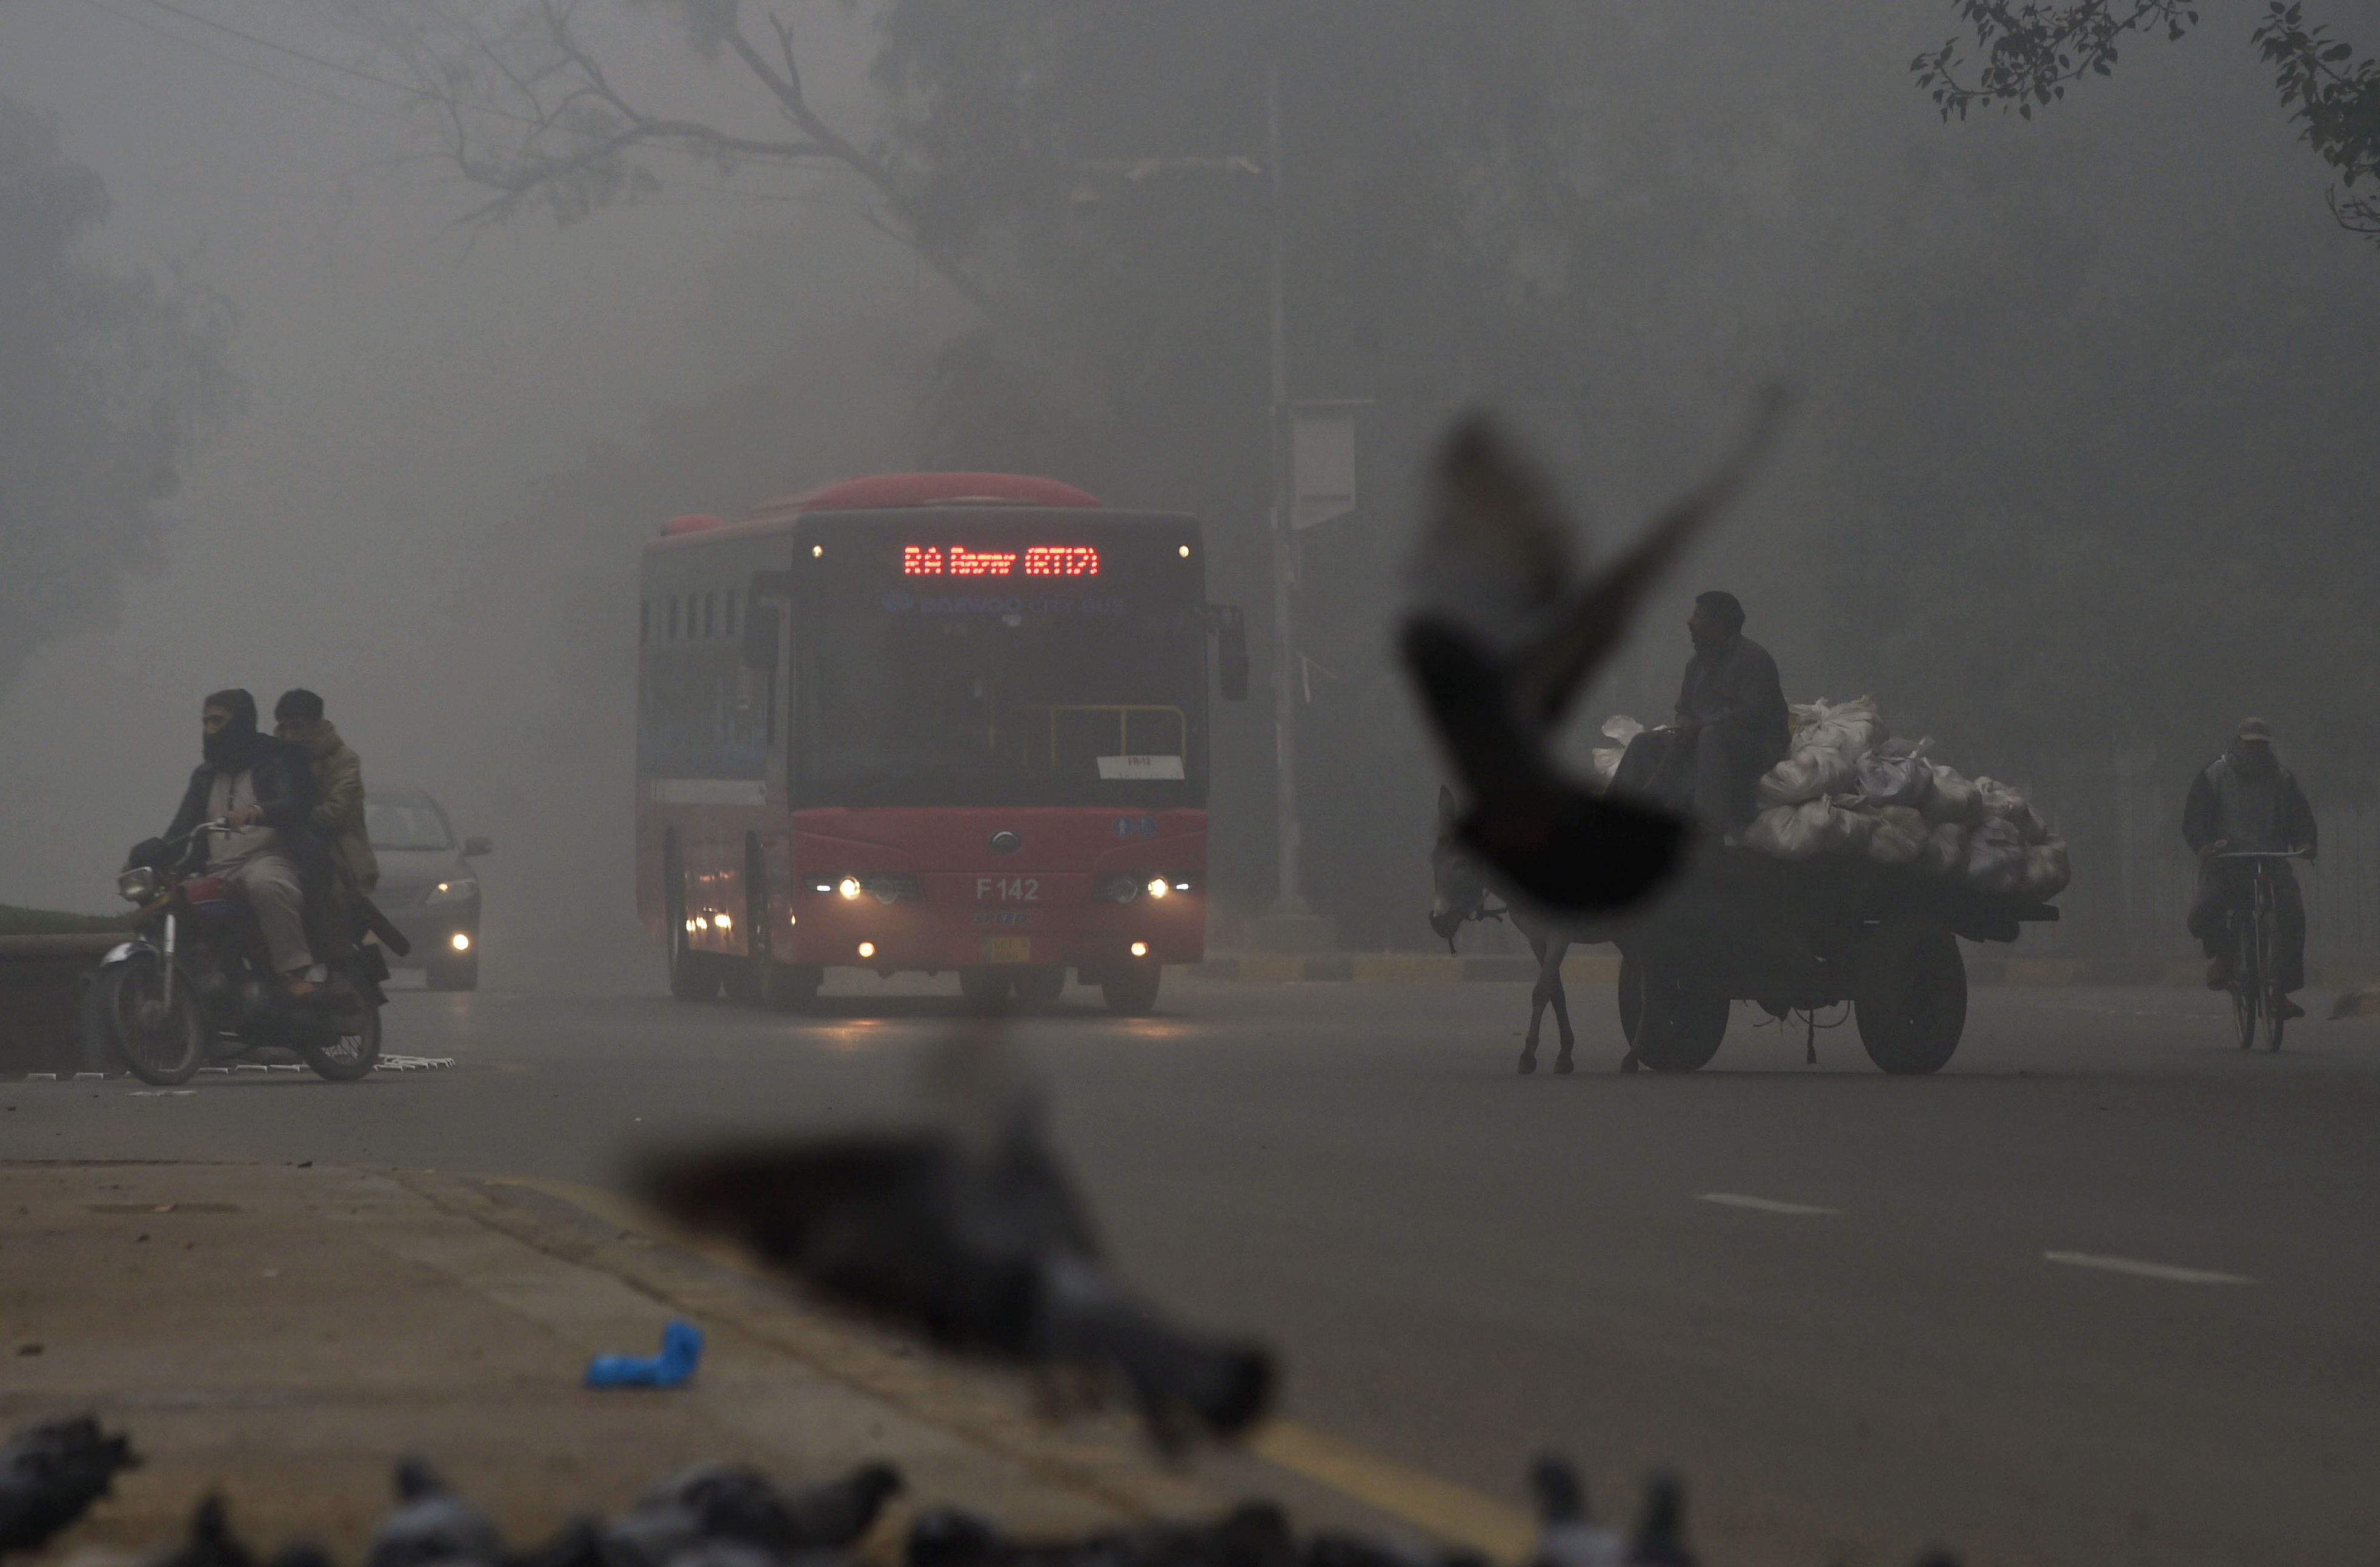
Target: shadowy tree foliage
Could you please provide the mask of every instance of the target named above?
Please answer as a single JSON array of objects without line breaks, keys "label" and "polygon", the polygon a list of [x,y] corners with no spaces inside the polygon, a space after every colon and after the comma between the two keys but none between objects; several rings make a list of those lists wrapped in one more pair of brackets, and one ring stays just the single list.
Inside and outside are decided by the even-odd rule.
[{"label": "shadowy tree foliage", "polygon": [[63,157],[45,120],[0,97],[0,296],[8,305],[0,314],[0,686],[12,679],[37,648],[106,617],[127,573],[153,558],[166,525],[161,511],[203,435],[232,398],[221,316],[191,310],[143,274],[110,272],[79,252],[108,210],[100,177]]},{"label": "shadowy tree foliage", "polygon": [[[1952,0],[1968,33],[1913,59],[1911,69],[1946,117],[1966,118],[1972,107],[1996,107],[2032,119],[2034,109],[2063,99],[2069,85],[2113,74],[2122,46],[2137,36],[2177,42],[2201,23],[2199,5],[2222,6],[2221,0]],[[2301,2],[2269,0],[2250,38],[2259,55],[2274,70],[2276,90],[2306,143],[2338,176],[2326,200],[2339,225],[2380,243],[2380,196],[2354,194],[2361,180],[2380,183],[2380,58],[2357,59],[2354,45],[2331,34],[2326,24],[2306,24]]]}]

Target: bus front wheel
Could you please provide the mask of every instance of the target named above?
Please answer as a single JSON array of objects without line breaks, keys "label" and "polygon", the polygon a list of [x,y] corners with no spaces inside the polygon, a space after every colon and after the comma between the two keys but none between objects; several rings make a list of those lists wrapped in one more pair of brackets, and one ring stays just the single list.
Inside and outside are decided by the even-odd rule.
[{"label": "bus front wheel", "polygon": [[1145,1015],[1153,1010],[1160,990],[1161,968],[1151,963],[1133,965],[1111,970],[1101,976],[1100,984],[1106,1006],[1112,1014],[1132,1016]]}]

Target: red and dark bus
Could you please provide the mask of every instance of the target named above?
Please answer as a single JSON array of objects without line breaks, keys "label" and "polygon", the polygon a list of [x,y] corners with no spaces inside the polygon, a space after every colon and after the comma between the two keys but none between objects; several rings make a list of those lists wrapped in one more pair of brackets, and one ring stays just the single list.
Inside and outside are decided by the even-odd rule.
[{"label": "red and dark bus", "polygon": [[1190,516],[1109,509],[1085,492],[1050,480],[995,474],[922,473],[853,480],[758,507],[739,520],[680,516],[645,547],[641,576],[637,854],[639,917],[665,945],[674,996],[797,1005],[814,996],[829,967],[955,974],[971,1002],[1054,1001],[1071,970],[1124,1014],[1153,1007],[1162,966],[1204,956],[1209,641],[1224,698],[1245,696],[1247,650],[1238,611],[1207,603],[1201,529]]}]

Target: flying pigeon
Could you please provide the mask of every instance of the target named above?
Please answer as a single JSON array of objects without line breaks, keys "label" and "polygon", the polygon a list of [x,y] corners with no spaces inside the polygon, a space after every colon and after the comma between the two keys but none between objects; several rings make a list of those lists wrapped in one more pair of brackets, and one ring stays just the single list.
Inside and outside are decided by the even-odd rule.
[{"label": "flying pigeon", "polygon": [[1739,492],[1782,414],[1783,395],[1773,391],[1763,401],[1747,432],[1712,477],[1656,518],[1641,538],[1599,574],[1573,581],[1565,518],[1545,484],[1484,419],[1465,421],[1448,437],[1438,460],[1429,517],[1410,570],[1415,594],[1401,632],[1401,654],[1443,749],[1471,802],[1457,832],[1513,889],[1550,910],[1582,912],[1624,907],[1656,884],[1680,855],[1686,829],[1675,816],[1628,801],[1597,797],[1555,767],[1552,734],[1574,698],[1621,640],[1655,583]]}]

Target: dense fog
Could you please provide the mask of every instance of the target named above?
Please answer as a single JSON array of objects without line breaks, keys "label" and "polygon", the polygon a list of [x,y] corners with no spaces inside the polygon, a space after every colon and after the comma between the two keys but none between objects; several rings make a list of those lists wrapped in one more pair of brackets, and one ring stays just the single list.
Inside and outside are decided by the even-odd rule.
[{"label": "dense fog", "polygon": [[[2232,6],[2179,43],[2138,42],[2115,73],[2034,115],[1941,123],[1907,67],[1957,26],[1951,6],[1904,0],[1828,6],[973,6],[899,0],[789,12],[808,104],[904,181],[898,204],[853,174],[651,150],[607,185],[477,219],[492,196],[448,158],[438,115],[395,90],[420,11],[393,0],[216,0],[187,9],[96,2],[0,7],[0,95],[108,193],[75,254],[172,301],[229,376],[168,454],[152,538],[119,516],[35,541],[35,506],[6,516],[9,614],[75,598],[66,620],[0,668],[0,903],[104,909],[125,845],[162,827],[197,756],[199,698],[220,686],[318,689],[374,783],[431,789],[465,832],[492,835],[484,943],[494,985],[644,983],[630,893],[637,551],[669,515],[722,512],[845,475],[929,466],[1050,473],[1124,504],[1196,512],[1209,530],[1212,596],[1248,608],[1257,698],[1216,711],[1211,864],[1219,921],[1265,906],[1272,861],[1264,189],[1228,161],[1262,155],[1266,67],[1279,66],[1291,398],[1359,400],[1357,507],[1300,535],[1301,736],[1309,896],[1352,947],[1425,946],[1427,841],[1438,773],[1388,655],[1420,462],[1455,410],[1500,407],[1568,489],[1588,538],[1605,546],[1701,474],[1765,380],[1793,387],[1796,419],[1749,499],[1677,580],[1580,720],[1665,714],[1689,649],[1680,622],[1696,589],[1731,588],[1796,698],[1866,694],[1961,767],[2029,784],[2076,842],[2069,944],[2173,944],[2151,893],[2188,778],[2253,711],[2325,809],[2367,802],[2380,770],[2374,496],[2380,493],[2380,249],[2331,221],[2323,164],[2299,141]],[[638,105],[766,140],[786,129],[747,67],[703,30],[717,6],[589,6],[582,38]],[[2380,7],[2348,5],[2334,19],[2369,48]]]}]

